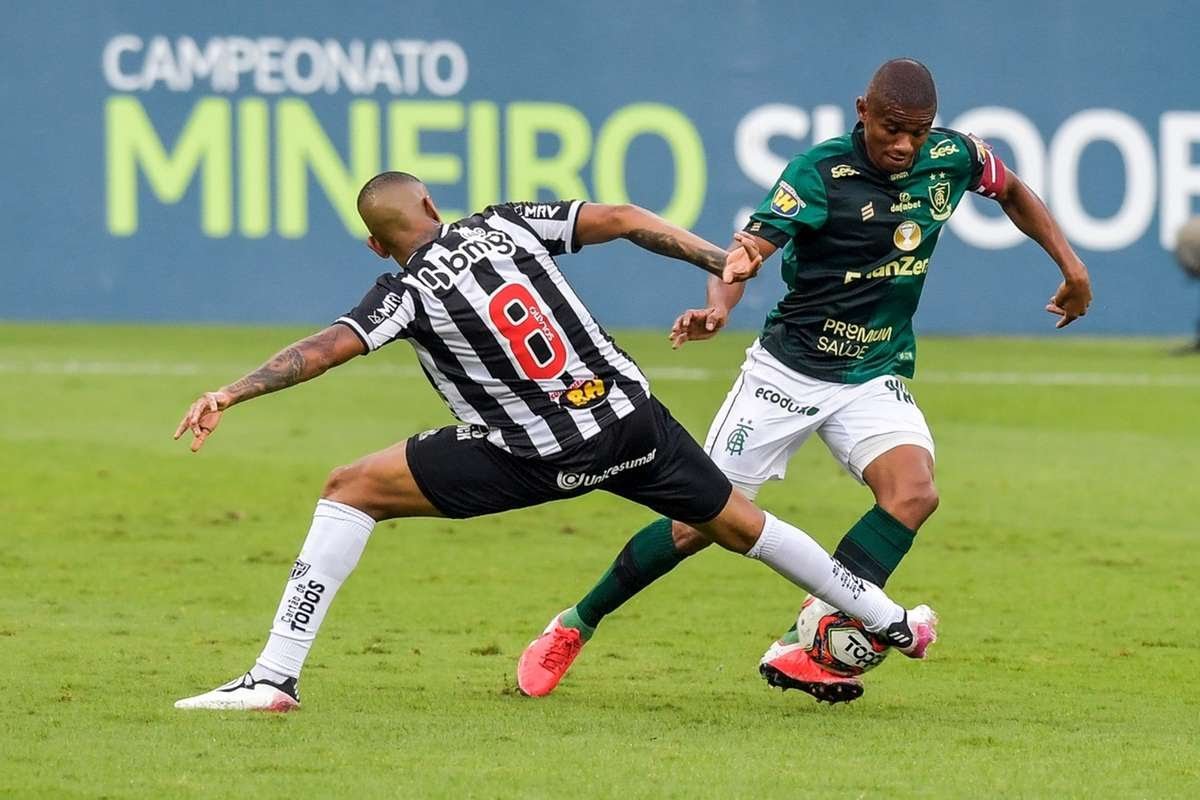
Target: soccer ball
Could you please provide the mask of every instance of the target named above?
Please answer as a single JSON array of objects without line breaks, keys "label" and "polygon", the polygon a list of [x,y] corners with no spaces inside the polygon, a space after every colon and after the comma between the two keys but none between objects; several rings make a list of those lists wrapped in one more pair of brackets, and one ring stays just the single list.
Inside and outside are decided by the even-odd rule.
[{"label": "soccer ball", "polygon": [[878,666],[886,657],[889,647],[885,642],[869,632],[859,620],[810,595],[805,601],[797,618],[797,633],[809,656],[813,661],[831,672],[846,676],[857,676]]}]

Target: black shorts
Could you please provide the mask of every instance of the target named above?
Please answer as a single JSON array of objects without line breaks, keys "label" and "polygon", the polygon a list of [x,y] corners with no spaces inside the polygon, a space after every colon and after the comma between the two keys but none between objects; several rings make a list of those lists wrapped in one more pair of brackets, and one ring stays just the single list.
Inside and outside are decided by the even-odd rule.
[{"label": "black shorts", "polygon": [[729,499],[733,486],[697,443],[657,399],[651,397],[642,406],[578,446],[545,459],[519,458],[485,440],[485,430],[471,425],[451,426],[407,440],[407,461],[418,486],[435,507],[449,518],[466,518],[532,506],[554,500],[578,496],[594,490],[604,490],[643,505],[668,518],[694,524],[715,519]]}]

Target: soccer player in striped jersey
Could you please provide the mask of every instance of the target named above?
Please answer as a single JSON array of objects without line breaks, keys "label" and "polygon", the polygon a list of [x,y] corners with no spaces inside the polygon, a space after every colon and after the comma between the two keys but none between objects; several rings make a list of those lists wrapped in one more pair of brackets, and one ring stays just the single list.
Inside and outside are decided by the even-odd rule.
[{"label": "soccer player in striped jersey", "polygon": [[258,369],[226,387],[200,396],[183,416],[174,436],[191,431],[193,452],[216,430],[224,412],[237,403],[311,379],[338,365],[403,338],[411,343],[430,382],[462,424],[420,434],[331,472],[307,536],[289,575],[263,652],[248,673],[210,692],[176,702],[177,708],[288,710],[300,704],[296,681],[337,590],[356,565],[376,522],[416,516],[466,518],[518,508],[603,489],[687,523],[720,546],[766,563],[789,580],[857,616],[871,629],[914,658],[921,658],[934,638],[936,618],[926,605],[906,611],[878,588],[855,577],[803,532],[760,510],[738,492],[698,445],[651,394],[644,374],[598,325],[559,272],[555,256],[621,237],[656,253],[688,261],[732,282],[751,278],[762,262],[753,239],[745,234],[734,245],[745,257],[731,258],[724,250],[639,208],[572,202],[502,204],[446,225],[423,183],[407,173],[388,172],[371,179],[360,192],[357,207],[371,235],[367,243],[378,256],[395,259],[401,269],[381,276],[359,305],[323,330],[284,349]]}]

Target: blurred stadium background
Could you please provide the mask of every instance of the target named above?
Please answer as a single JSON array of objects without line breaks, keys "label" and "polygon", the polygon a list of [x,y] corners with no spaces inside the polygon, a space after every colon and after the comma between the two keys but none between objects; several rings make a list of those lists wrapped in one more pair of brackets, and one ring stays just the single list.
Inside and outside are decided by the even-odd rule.
[{"label": "blurred stadium background", "polygon": [[[1178,232],[1200,209],[1200,98],[1194,82],[1200,13],[1193,2],[829,3],[246,3],[107,2],[6,5],[0,13],[0,242],[0,499],[6,555],[0,562],[0,696],[9,732],[0,743],[0,796],[514,796],[731,797],[814,790],[840,796],[1200,797],[1196,720],[1197,620],[1186,604],[1200,589],[1195,480],[1200,473],[1200,372],[1194,359],[1166,355],[1195,328],[1199,288],[1173,259]],[[1048,203],[1091,270],[1097,300],[1087,318],[1057,334],[1042,307],[1059,279],[1054,265],[985,200],[966,198],[936,254],[916,324],[923,343],[914,389],[938,437],[942,506],[889,589],[932,599],[946,618],[945,637],[928,665],[889,664],[873,673],[865,700],[832,710],[766,691],[753,672],[756,658],[796,605],[776,579],[721,555],[702,556],[612,619],[553,699],[531,704],[512,695],[514,659],[548,615],[583,591],[645,514],[606,495],[451,527],[435,520],[388,526],[343,594],[304,680],[306,710],[287,719],[179,716],[170,701],[233,676],[256,652],[326,469],[448,418],[401,345],[281,397],[249,405],[195,459],[168,436],[195,393],[234,379],[284,344],[347,310],[386,266],[365,249],[352,201],[363,180],[388,167],[420,174],[449,214],[499,200],[566,196],[642,204],[723,244],[791,155],[853,124],[853,100],[880,61],[905,54],[926,62],[939,83],[941,123],[983,135]],[[702,436],[752,333],[781,291],[775,260],[751,286],[727,337],[674,354],[665,347],[665,326],[704,295],[700,271],[615,243],[561,261],[583,299],[647,367],[657,391],[694,433]],[[814,445],[761,498],[832,546],[867,499]],[[918,753],[936,753],[938,769],[916,769]]]},{"label": "blurred stadium background", "polygon": [[[114,2],[9,9],[5,14],[2,95],[10,119],[0,132],[5,201],[2,317],[12,319],[274,322],[322,322],[359,298],[362,282],[380,266],[353,242],[362,235],[351,201],[363,180],[383,168],[403,168],[424,177],[445,210],[474,209],[494,200],[576,195],[603,201],[633,200],[723,243],[791,155],[851,125],[854,98],[886,57],[911,55],[930,65],[940,88],[940,122],[986,137],[1049,204],[1093,271],[1098,300],[1083,334],[1178,334],[1191,329],[1197,299],[1168,255],[1200,192],[1200,112],[1192,83],[1195,7],[1188,2],[966,4],[935,1],[903,14],[870,4],[852,18],[838,4],[670,3],[562,6],[532,2],[516,13],[490,2],[435,4],[356,3],[347,8],[216,2],[204,5]],[[987,202],[971,198],[955,215],[936,262],[918,323],[925,333],[1035,333],[1047,330],[1041,307],[1055,272]],[[585,254],[569,264],[572,280],[609,326],[660,327],[697,296],[702,278],[629,250]],[[776,298],[778,284],[769,278],[755,283],[735,322],[752,328]]]}]

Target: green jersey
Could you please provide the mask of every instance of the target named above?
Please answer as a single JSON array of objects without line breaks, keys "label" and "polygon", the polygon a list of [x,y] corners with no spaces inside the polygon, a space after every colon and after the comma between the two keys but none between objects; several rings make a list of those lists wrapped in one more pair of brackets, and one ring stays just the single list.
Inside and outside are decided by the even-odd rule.
[{"label": "green jersey", "polygon": [[760,336],[763,347],[787,366],[807,376],[832,382],[861,383],[884,374],[914,375],[916,349],[912,321],[940,232],[966,191],[974,190],[993,195],[1003,184],[1004,168],[981,141],[953,130],[934,128],[908,170],[891,175],[876,168],[868,157],[861,124],[850,133],[822,143],[792,159],[744,229],[782,248],[782,275],[789,291],[768,315]]}]

